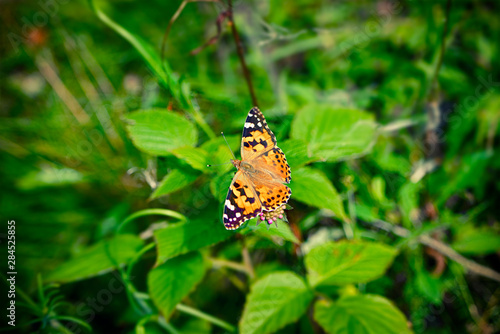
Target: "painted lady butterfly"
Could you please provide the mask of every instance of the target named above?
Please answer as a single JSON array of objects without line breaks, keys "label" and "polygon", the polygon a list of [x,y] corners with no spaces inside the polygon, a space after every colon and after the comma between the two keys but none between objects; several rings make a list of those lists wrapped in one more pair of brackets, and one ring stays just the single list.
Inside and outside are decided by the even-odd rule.
[{"label": "painted lady butterfly", "polygon": [[226,229],[231,230],[237,229],[247,220],[255,217],[260,213],[266,211],[273,211],[287,203],[291,194],[291,189],[282,183],[290,183],[291,177],[290,168],[282,151],[277,145],[276,139],[273,133],[269,128],[263,114],[256,106],[250,110],[246,119],[242,135],[241,152],[242,160],[230,160],[238,170],[231,183],[225,202],[223,217],[223,222]]}]

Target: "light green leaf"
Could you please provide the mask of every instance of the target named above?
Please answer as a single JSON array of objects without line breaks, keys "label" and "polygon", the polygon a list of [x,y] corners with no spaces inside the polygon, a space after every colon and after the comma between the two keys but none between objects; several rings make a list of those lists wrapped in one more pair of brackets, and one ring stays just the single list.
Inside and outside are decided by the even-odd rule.
[{"label": "light green leaf", "polygon": [[212,194],[215,198],[217,200],[221,203],[225,203],[224,202],[228,193],[228,190],[234,176],[234,173],[226,173],[221,175],[217,175],[211,180],[210,185],[210,189]]},{"label": "light green leaf", "polygon": [[199,252],[192,252],[169,260],[163,264],[150,271],[148,275],[148,289],[152,299],[157,307],[158,307],[166,319],[168,319],[175,307],[202,279],[205,272],[205,268],[202,256]]},{"label": "light green leaf", "polygon": [[488,151],[479,151],[463,157],[458,169],[455,162],[446,164],[445,167],[450,175],[446,183],[441,186],[439,193],[439,197],[437,201],[438,205],[442,205],[451,195],[469,187],[475,188],[475,194],[479,199],[483,198],[487,172],[485,172],[489,162],[493,155]]},{"label": "light green leaf", "polygon": [[354,283],[362,283],[370,281],[382,276],[397,254],[397,250],[389,246],[379,243],[360,241],[351,242],[347,241],[342,241],[336,243],[330,242],[317,247],[311,250],[305,257],[305,263],[308,273],[308,281],[313,286],[343,285]]},{"label": "light green leaf", "polygon": [[268,228],[267,222],[263,221],[256,227],[255,219],[249,221],[248,227],[243,230],[241,234],[247,234],[253,232],[261,236],[272,239],[274,237],[278,237],[291,242],[298,244],[300,243],[296,236],[293,233],[289,225],[285,222],[281,220],[277,219],[277,228],[274,223]]},{"label": "light green leaf", "polygon": [[314,318],[328,334],[347,333],[380,334],[378,333],[391,334],[399,334],[412,333],[407,324],[407,320],[403,313],[384,297],[376,295],[357,295],[343,297],[334,303],[324,300],[319,300],[315,303],[314,312]]},{"label": "light green leaf", "polygon": [[281,142],[279,146],[285,154],[288,163],[292,169],[300,167],[309,163],[320,159],[313,157],[309,155],[307,146],[305,142],[301,140],[295,139],[291,139]]},{"label": "light green leaf", "polygon": [[197,179],[200,174],[198,172],[187,170],[175,169],[166,175],[152,194],[149,198],[154,199],[169,194],[185,187],[192,183]]},{"label": "light green leaf", "polygon": [[240,334],[250,334],[257,333],[262,334],[274,332],[286,325],[295,321],[306,312],[307,308],[312,300],[314,295],[302,278],[291,272],[281,272],[268,275],[259,280],[252,286],[250,294],[248,295],[242,317],[239,324]]},{"label": "light green leaf", "polygon": [[184,161],[189,164],[193,168],[199,170],[203,172],[207,172],[208,157],[208,153],[204,150],[200,148],[191,147],[187,146],[183,147],[173,150],[172,153],[178,158]]},{"label": "light green leaf", "polygon": [[157,265],[172,257],[194,250],[217,243],[230,237],[236,232],[227,231],[224,227],[222,222],[215,222],[212,220],[195,220],[186,223],[174,224],[168,226],[162,229],[155,230],[154,235],[156,240],[158,252]]},{"label": "light green leaf", "polygon": [[176,113],[162,109],[151,109],[147,110],[142,110],[130,113],[125,116],[127,124],[127,129],[132,140],[136,147],[147,153],[160,156],[170,154],[171,151],[185,146],[192,146],[196,144],[197,140],[197,131],[195,126],[188,120],[184,117]]},{"label": "light green leaf", "polygon": [[45,280],[49,282],[59,282],[66,283],[104,274],[127,262],[132,259],[142,246],[143,242],[140,238],[133,235],[119,235],[110,240],[104,240],[90,247],[78,255],[62,264],[46,276]]},{"label": "light green leaf", "polygon": [[492,229],[472,229],[468,230],[463,233],[459,233],[455,242],[453,242],[452,247],[457,251],[464,254],[479,255],[484,255],[494,253],[500,251],[500,235]]},{"label": "light green leaf", "polygon": [[290,187],[292,190],[292,198],[294,199],[315,207],[331,210],[336,216],[345,221],[350,221],[346,214],[340,197],[330,180],[320,171],[309,167],[303,167],[292,172],[292,180]]},{"label": "light green leaf", "polygon": [[431,276],[424,268],[420,267],[416,274],[416,287],[425,298],[434,304],[441,304],[441,292],[439,284],[439,279]]},{"label": "light green leaf", "polygon": [[291,129],[291,138],[303,140],[307,143],[309,156],[315,156],[330,161],[343,160],[360,156],[369,152],[375,142],[377,124],[371,114],[360,110],[332,107],[328,105],[309,105],[301,110],[295,117]]},{"label": "light green leaf", "polygon": [[403,184],[399,190],[398,197],[399,207],[402,213],[403,222],[405,226],[409,228],[413,227],[413,223],[418,216],[419,194],[420,190],[422,187],[421,183],[413,183],[410,181],[408,181],[404,184]]}]

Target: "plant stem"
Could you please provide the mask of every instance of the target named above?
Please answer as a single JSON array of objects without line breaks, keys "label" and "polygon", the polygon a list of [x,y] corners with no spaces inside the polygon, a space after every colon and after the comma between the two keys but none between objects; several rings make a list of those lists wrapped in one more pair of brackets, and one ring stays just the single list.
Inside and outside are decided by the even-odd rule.
[{"label": "plant stem", "polygon": [[191,315],[207,321],[227,330],[231,332],[235,332],[235,327],[232,325],[222,320],[210,315],[203,312],[199,310],[180,303],[176,305],[176,309],[180,311]]},{"label": "plant stem", "polygon": [[[461,255],[449,246],[427,235],[420,235],[417,239],[420,243],[434,249],[440,253],[463,266],[467,270],[474,273],[491,279],[500,282],[500,274],[492,269],[479,264]],[[393,225],[387,222],[379,220],[373,223],[376,226],[382,229],[390,232],[398,236],[405,238],[411,237],[411,232],[403,227]]]},{"label": "plant stem", "polygon": [[218,259],[212,258],[210,258],[210,260],[214,266],[225,267],[230,268],[234,270],[242,272],[249,275],[248,268],[244,265],[236,262]]},{"label": "plant stem", "polygon": [[243,262],[246,268],[247,268],[247,272],[251,280],[255,278],[255,274],[249,252],[245,242],[244,236],[243,235],[241,239],[242,247],[242,254]]},{"label": "plant stem", "polygon": [[254,106],[258,107],[258,102],[254,90],[249,70],[245,61],[243,47],[234,21],[233,12],[233,7],[232,0],[228,0],[228,16],[229,24],[231,28],[233,37],[236,45],[237,51],[245,78],[251,96],[252,102]]},{"label": "plant stem", "polygon": [[117,228],[116,234],[119,234],[120,232],[126,224],[135,219],[143,216],[152,215],[161,215],[170,217],[175,218],[183,222],[187,221],[187,218],[183,215],[175,211],[166,209],[146,209],[134,213],[128,216]]}]

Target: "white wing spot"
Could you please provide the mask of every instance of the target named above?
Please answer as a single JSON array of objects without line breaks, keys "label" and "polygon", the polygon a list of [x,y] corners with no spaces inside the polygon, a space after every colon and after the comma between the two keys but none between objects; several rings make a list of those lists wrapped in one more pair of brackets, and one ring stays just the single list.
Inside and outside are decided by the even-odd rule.
[{"label": "white wing spot", "polygon": [[232,206],[229,200],[226,200],[225,202],[225,206],[231,210],[232,211],[236,210],[235,209],[235,207],[233,204]]},{"label": "white wing spot", "polygon": [[241,217],[241,213],[237,212],[236,215],[237,218]]},{"label": "white wing spot", "polygon": [[255,124],[254,126],[254,123],[246,122],[244,126],[246,128],[254,128]]},{"label": "white wing spot", "polygon": [[262,127],[262,123],[260,121],[257,125],[258,127]]}]

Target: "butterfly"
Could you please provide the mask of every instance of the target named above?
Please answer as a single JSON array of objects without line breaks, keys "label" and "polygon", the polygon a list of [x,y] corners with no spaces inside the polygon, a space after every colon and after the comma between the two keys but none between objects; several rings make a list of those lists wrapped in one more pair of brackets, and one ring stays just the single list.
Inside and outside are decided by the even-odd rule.
[{"label": "butterfly", "polygon": [[262,212],[276,210],[288,202],[291,194],[291,189],[282,183],[290,183],[291,177],[291,171],[283,152],[277,145],[276,138],[268,126],[264,116],[258,108],[254,107],[248,113],[243,129],[241,147],[241,160],[231,160],[234,166],[238,169],[230,185],[224,206],[223,221],[225,228],[229,230],[234,230],[238,228],[247,220],[255,217]]}]

